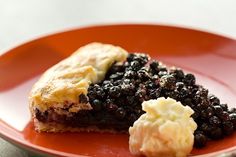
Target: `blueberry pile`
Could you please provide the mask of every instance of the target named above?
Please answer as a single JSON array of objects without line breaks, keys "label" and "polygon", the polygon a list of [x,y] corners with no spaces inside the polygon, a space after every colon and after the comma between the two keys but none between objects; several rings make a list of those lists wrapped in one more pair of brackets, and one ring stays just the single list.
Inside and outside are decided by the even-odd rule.
[{"label": "blueberry pile", "polygon": [[129,129],[127,128],[135,122],[144,112],[141,107],[142,102],[146,100],[155,99],[159,97],[170,97],[179,101],[184,105],[190,106],[195,112],[192,116],[198,126],[198,127],[194,134],[194,146],[199,148],[205,146],[208,140],[215,140],[223,138],[225,136],[232,134],[235,129],[236,131],[236,108],[229,110],[227,104],[220,103],[220,101],[216,96],[209,94],[207,89],[200,85],[196,84],[196,80],[194,75],[189,73],[185,74],[180,68],[173,68],[167,69],[165,65],[155,60],[150,60],[148,56],[143,54],[129,54],[127,61],[122,64],[114,63],[108,72],[104,80],[99,83],[90,85],[88,92],[89,101],[93,108],[93,112],[103,112],[103,117],[104,123],[114,123],[118,122],[123,124],[123,129]]}]

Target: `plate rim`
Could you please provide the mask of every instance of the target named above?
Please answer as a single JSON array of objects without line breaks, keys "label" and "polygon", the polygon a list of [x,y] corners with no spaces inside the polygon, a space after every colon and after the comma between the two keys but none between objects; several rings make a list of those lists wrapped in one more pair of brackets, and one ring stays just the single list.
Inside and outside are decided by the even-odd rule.
[{"label": "plate rim", "polygon": [[41,35],[38,35],[27,40],[20,42],[17,43],[10,47],[4,49],[0,51],[0,57],[4,56],[6,54],[10,53],[16,49],[28,44],[48,37],[55,36],[62,34],[85,29],[90,29],[102,27],[125,26],[141,26],[145,27],[148,26],[159,27],[163,27],[179,29],[191,31],[193,31],[218,37],[222,38],[236,42],[236,38],[235,38],[218,33],[214,32],[212,32],[209,30],[187,26],[175,24],[169,24],[155,23],[151,23],[133,22],[128,23],[124,22],[125,23],[120,22],[122,23],[112,23],[94,24],[81,26],[77,26],[63,29],[56,31],[48,32],[50,33],[45,33]]},{"label": "plate rim", "polygon": [[[189,27],[177,25],[167,24],[145,23],[111,23],[113,24],[108,23],[110,24],[105,24],[91,25],[79,27],[70,28],[52,32],[37,36],[31,39],[25,41],[9,48],[5,50],[2,50],[2,54],[0,54],[0,58],[10,54],[10,53],[14,53],[15,50],[20,48],[33,42],[37,42],[38,40],[42,40],[49,37],[56,36],[62,34],[80,30],[97,28],[102,27],[109,27],[120,26],[125,27],[129,26],[130,27],[134,26],[151,27],[149,26],[156,27],[162,27],[175,29],[186,30],[206,34],[220,38],[222,38],[236,42],[236,39],[220,34],[212,32],[210,32],[207,30]],[[0,137],[16,146],[23,148],[25,150],[48,155],[58,155],[66,157],[66,156],[77,157],[86,157],[86,155],[79,155],[71,153],[68,153],[51,149],[40,146],[33,144],[33,145],[24,140],[22,140],[11,135],[5,131],[2,131],[2,129],[0,129]],[[210,153],[195,156],[198,157],[212,156],[214,155],[236,149],[236,146],[232,146],[232,147],[218,151]],[[0,118],[0,128],[5,128],[7,129],[12,128],[6,124]]]},{"label": "plate rim", "polygon": [[[63,152],[47,148],[33,144],[31,144],[25,140],[21,140],[4,131],[1,131],[0,129],[0,138],[1,138],[7,141],[16,146],[28,151],[36,153],[42,155],[42,154],[49,155],[53,155],[53,156],[57,155],[64,157],[69,157],[67,156],[74,157],[91,157],[89,156],[76,154]],[[12,130],[12,127],[7,124],[3,124],[5,123],[0,119],[0,128],[11,128]]]}]

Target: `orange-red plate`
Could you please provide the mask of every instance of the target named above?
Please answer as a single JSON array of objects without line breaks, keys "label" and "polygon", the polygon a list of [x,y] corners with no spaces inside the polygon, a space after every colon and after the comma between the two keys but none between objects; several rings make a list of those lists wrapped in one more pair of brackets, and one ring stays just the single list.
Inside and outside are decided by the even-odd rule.
[{"label": "orange-red plate", "polygon": [[[55,134],[49,133],[38,133],[34,131],[34,127],[30,121],[30,114],[28,108],[27,95],[33,84],[37,80],[41,73],[51,66],[69,55],[79,47],[88,43],[96,41],[118,45],[131,52],[145,52],[151,55],[151,57],[161,60],[169,65],[174,65],[196,74],[198,82],[209,88],[211,92],[219,96],[222,102],[228,103],[230,107],[236,107],[236,75],[235,71],[236,65],[236,41],[225,37],[204,32],[182,28],[154,25],[106,25],[72,30],[47,36],[27,43],[17,47],[0,56],[0,135],[7,140],[26,149],[34,152],[59,156],[83,156],[83,155],[100,157],[107,156],[133,156],[129,153],[128,146],[128,135],[122,134],[77,133],[59,133]],[[207,148],[199,149],[193,149],[191,155],[200,155],[220,151],[225,151],[236,146],[236,132],[223,140],[208,143]]]}]

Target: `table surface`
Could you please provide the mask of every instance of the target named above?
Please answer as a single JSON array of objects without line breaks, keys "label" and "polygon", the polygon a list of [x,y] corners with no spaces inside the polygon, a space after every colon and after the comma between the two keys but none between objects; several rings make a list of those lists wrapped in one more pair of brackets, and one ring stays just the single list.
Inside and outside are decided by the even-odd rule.
[{"label": "table surface", "polygon": [[[24,42],[41,36],[47,34],[60,31],[67,29],[91,25],[117,23],[152,23],[174,25],[193,28],[211,32],[227,36],[236,39],[236,7],[236,0],[197,0],[181,0],[177,1],[165,0],[99,0],[95,1],[83,0],[72,0],[68,1],[64,0],[36,0],[32,1],[24,0],[0,0],[0,55],[4,53],[7,50]],[[0,138],[0,157],[24,157],[29,156],[27,153]]]}]

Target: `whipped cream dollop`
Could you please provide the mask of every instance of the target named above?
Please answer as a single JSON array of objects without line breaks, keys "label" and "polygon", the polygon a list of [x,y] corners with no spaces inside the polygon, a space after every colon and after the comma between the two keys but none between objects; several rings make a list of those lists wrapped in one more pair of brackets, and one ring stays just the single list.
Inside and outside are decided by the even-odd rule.
[{"label": "whipped cream dollop", "polygon": [[193,147],[194,140],[194,136],[193,134],[197,127],[197,125],[191,117],[190,117],[194,112],[189,106],[184,106],[179,102],[171,98],[166,99],[162,97],[155,100],[143,101],[142,106],[143,110],[147,112],[141,116],[134,124],[133,127],[129,127],[129,132],[130,136],[129,141],[129,148],[131,153],[135,155],[144,155],[148,157],[155,157],[159,156],[172,157],[183,157],[188,155],[191,151]]}]

